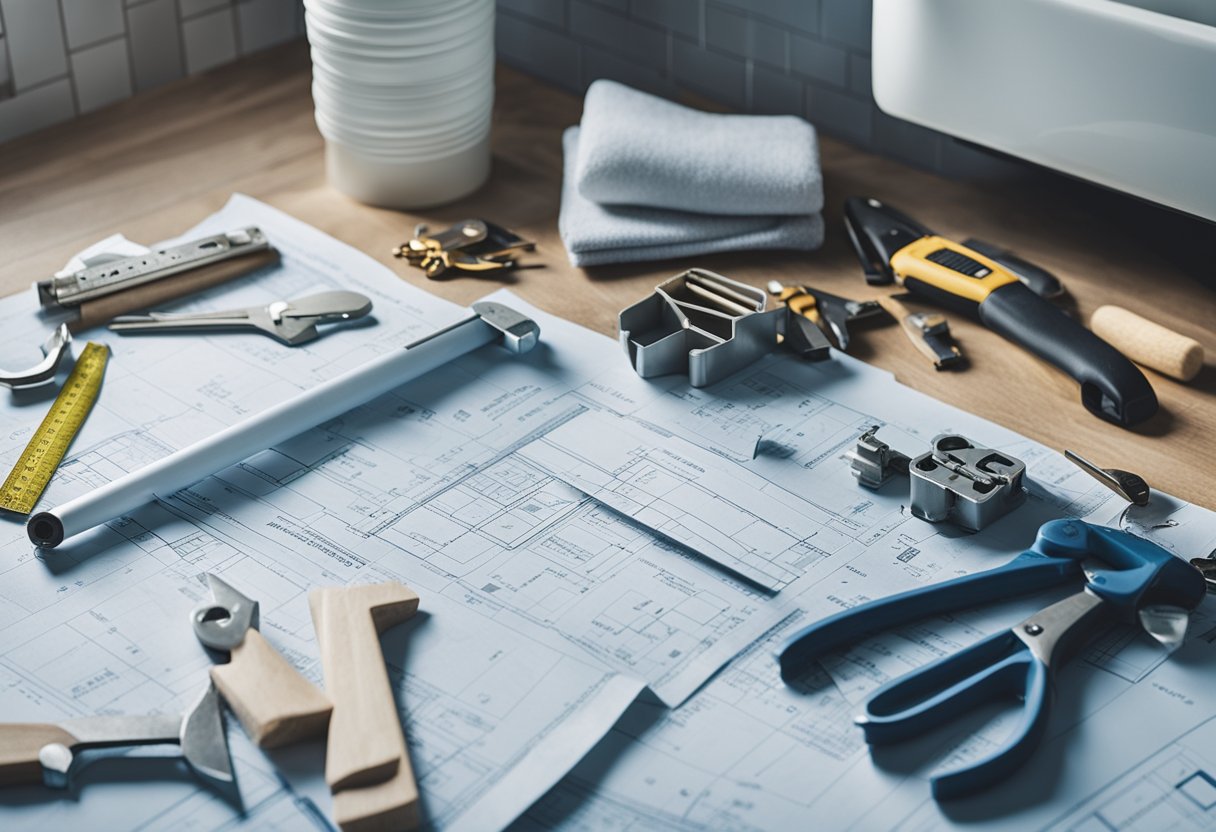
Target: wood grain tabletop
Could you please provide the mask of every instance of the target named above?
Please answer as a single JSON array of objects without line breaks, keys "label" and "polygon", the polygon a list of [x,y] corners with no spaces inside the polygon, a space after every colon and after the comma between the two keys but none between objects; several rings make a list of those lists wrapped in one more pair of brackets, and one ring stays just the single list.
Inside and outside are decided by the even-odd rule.
[{"label": "wood grain tabletop", "polygon": [[[614,334],[617,313],[666,278],[694,264],[758,286],[771,279],[806,284],[858,299],[872,297],[847,241],[839,212],[845,196],[872,195],[894,204],[945,236],[989,239],[1051,270],[1064,281],[1083,321],[1101,304],[1118,303],[1202,342],[1209,362],[1196,380],[1186,385],[1146,370],[1161,402],[1161,413],[1133,431],[1102,422],[1082,408],[1076,382],[969,320],[951,314],[951,329],[971,360],[967,371],[936,373],[895,325],[865,329],[850,352],[893,373],[902,383],[1060,449],[1071,448],[1101,465],[1139,472],[1152,486],[1216,509],[1216,292],[1144,234],[1131,233],[1095,207],[1094,191],[1043,174],[998,187],[948,180],[822,137],[821,148],[826,194],[827,243],[817,252],[742,253],[584,270],[570,266],[557,232],[561,167],[560,130],[580,119],[581,99],[504,68],[498,71],[492,178],[480,191],[455,204],[413,215],[359,205],[329,187],[324,179],[323,142],[313,122],[308,55],[304,44],[293,44],[153,91],[0,148],[0,296],[20,291],[59,268],[72,253],[114,232],[146,244],[175,235],[221,207],[233,191],[250,194],[380,259],[405,281],[464,304],[504,284],[537,306],[607,334]],[[434,282],[390,255],[418,221],[437,226],[474,216],[493,220],[537,241],[539,267],[502,279],[470,277]]]}]

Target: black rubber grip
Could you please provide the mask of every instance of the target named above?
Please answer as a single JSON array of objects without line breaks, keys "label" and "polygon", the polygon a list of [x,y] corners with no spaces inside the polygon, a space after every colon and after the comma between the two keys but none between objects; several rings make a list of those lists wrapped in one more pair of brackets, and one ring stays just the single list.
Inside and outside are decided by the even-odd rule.
[{"label": "black rubber grip", "polygon": [[1119,351],[1021,283],[1010,283],[995,290],[984,299],[978,310],[981,321],[991,329],[1061,369],[1080,383],[1082,404],[1097,416],[1124,426],[1134,425],[1153,416],[1158,411],[1158,402],[1152,387],[1141,371]]}]

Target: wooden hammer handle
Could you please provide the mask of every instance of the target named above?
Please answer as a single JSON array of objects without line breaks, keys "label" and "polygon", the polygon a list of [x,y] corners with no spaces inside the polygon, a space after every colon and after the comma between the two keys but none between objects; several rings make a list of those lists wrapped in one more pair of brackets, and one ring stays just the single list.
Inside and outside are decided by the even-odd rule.
[{"label": "wooden hammer handle", "polygon": [[0,786],[34,784],[42,783],[42,768],[39,757],[41,749],[48,744],[58,743],[71,747],[77,740],[73,735],[55,724],[25,723],[0,724]]},{"label": "wooden hammer handle", "polygon": [[261,747],[273,748],[318,735],[323,732],[328,723],[332,707],[325,695],[302,675],[256,630],[250,628],[241,644],[231,650],[231,662],[211,668],[211,676],[220,692],[238,717],[246,733]]}]

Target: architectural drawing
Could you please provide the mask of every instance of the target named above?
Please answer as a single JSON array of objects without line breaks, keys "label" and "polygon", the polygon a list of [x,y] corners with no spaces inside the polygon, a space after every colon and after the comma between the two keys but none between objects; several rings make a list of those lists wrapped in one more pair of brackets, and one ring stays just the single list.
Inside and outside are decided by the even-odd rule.
[{"label": "architectural drawing", "polygon": [[[487,348],[50,551],[32,552],[20,521],[0,522],[0,707],[8,721],[41,721],[97,713],[133,713],[180,708],[203,684],[210,661],[190,630],[187,612],[206,592],[202,574],[213,570],[261,604],[263,632],[306,676],[320,678],[305,590],[317,586],[397,578],[420,592],[421,614],[385,637],[384,646],[431,828],[494,829],[529,809],[524,828],[779,828],[809,816],[888,828],[925,819],[923,775],[876,769],[851,722],[858,701],[885,679],[1018,620],[1023,600],[991,613],[964,613],[872,639],[829,659],[792,690],[781,685],[769,651],[783,628],[886,594],[1003,563],[1030,543],[1024,529],[1069,513],[1117,523],[1122,505],[1043,447],[899,387],[883,373],[846,358],[814,365],[775,355],[706,392],[671,378],[650,384],[634,376],[609,340],[502,296],[541,322],[542,348],[516,359]],[[291,351],[256,335],[121,337],[98,331],[115,353],[100,399],[44,499],[50,506],[107,482],[310,385],[460,317],[462,310],[405,285],[373,261],[266,207],[240,197],[191,234],[257,223],[284,253],[284,267],[197,296],[190,306],[234,306],[340,286],[372,296],[376,326],[352,327]],[[43,829],[95,818],[147,829],[178,829],[187,815],[196,829],[301,828],[323,823],[329,808],[316,746],[267,759],[229,721],[246,815],[196,787],[186,774],[155,773],[144,763],[134,784],[99,762],[74,802],[34,789],[0,793],[4,829]],[[938,430],[958,431],[1027,460],[1032,494],[1018,514],[971,536],[910,517],[898,482],[872,493],[856,487],[842,456],[864,427],[876,423],[899,448],[927,442]],[[1089,697],[1074,707],[1090,737],[1117,704],[1181,670],[1136,639],[1114,631],[1075,666]],[[1136,520],[1179,552],[1216,539],[1211,514],[1177,505],[1175,525]],[[29,437],[38,401],[0,398],[0,465],[11,464]],[[17,349],[40,341],[23,298],[0,302],[0,347]],[[1216,764],[1191,748],[1185,788],[1168,798],[1202,802]],[[1068,793],[1097,795],[1118,773],[1105,772]],[[932,750],[939,762],[968,749],[956,740],[939,740]],[[855,802],[828,810],[853,792],[874,795],[864,818]],[[1004,725],[1000,714],[981,727],[980,744]],[[1139,761],[1165,751],[1160,742],[1136,747]],[[1080,807],[1069,805],[1035,820],[1043,826]],[[1204,709],[1216,706],[1210,692],[1191,695]]]}]

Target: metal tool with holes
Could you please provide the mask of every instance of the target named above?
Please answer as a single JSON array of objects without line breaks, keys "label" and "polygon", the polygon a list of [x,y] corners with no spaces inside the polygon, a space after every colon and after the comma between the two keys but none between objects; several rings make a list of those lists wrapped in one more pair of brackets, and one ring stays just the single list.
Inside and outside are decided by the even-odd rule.
[{"label": "metal tool with holes", "polygon": [[85,753],[106,748],[125,755],[133,746],[177,744],[181,750],[181,757],[201,782],[227,796],[234,795],[235,782],[218,694],[211,684],[183,715],[159,714],[124,716],[94,716],[69,719],[56,723],[0,723],[0,785],[44,784],[53,788],[69,788],[76,772],[87,762]]},{"label": "metal tool with holes", "polygon": [[50,311],[79,306],[90,301],[191,270],[269,250],[269,241],[259,228],[251,226],[138,255],[111,260],[67,275],[39,282],[37,288],[41,306]]},{"label": "metal tool with holes", "polygon": [[1042,526],[1032,547],[1002,567],[865,603],[801,629],[782,644],[776,656],[785,678],[796,678],[820,657],[875,633],[918,620],[1085,578],[1084,589],[1006,630],[885,684],[869,697],[856,721],[871,746],[891,744],[923,734],[980,705],[1006,697],[1023,701],[1022,715],[1011,735],[987,755],[970,758],[963,766],[931,776],[932,793],[938,801],[961,797],[1000,783],[1031,757],[1045,733],[1055,674],[1064,663],[1100,631],[1114,623],[1139,623],[1153,638],[1172,649],[1184,638],[1189,614],[1205,596],[1205,581],[1199,570],[1155,544],[1128,533],[1075,520],[1055,520]]},{"label": "metal tool with holes", "polygon": [[996,450],[977,446],[964,436],[943,434],[934,438],[931,450],[911,460],[908,467],[910,482],[910,510],[916,516],[931,522],[951,521],[965,529],[977,532],[1022,504],[1026,496],[1023,484],[1025,465],[1022,461]]},{"label": "metal tool with holes", "polygon": [[934,438],[931,450],[914,458],[895,450],[875,436],[879,426],[872,426],[862,434],[854,448],[844,454],[859,484],[872,489],[879,488],[895,474],[907,473],[910,481],[909,509],[914,516],[932,522],[949,521],[971,532],[980,530],[1019,506],[1025,501],[1024,477],[1025,465],[1022,461],[996,450],[977,446],[970,440],[960,435],[942,434]]},{"label": "metal tool with holes", "polygon": [[290,346],[304,344],[321,336],[317,325],[345,322],[361,318],[369,314],[372,308],[372,300],[361,294],[348,291],[328,291],[288,301],[276,301],[267,305],[223,311],[175,314],[154,312],[143,315],[129,315],[114,318],[108,328],[121,334],[174,332],[227,331],[256,331],[274,338]]},{"label": "metal tool with holes", "polygon": [[212,598],[200,604],[192,611],[191,620],[196,637],[206,647],[230,654],[229,662],[211,668],[212,681],[238,717],[247,734],[263,748],[278,747],[324,733],[333,706],[323,693],[296,670],[259,632],[259,605],[214,574],[206,574]]}]

